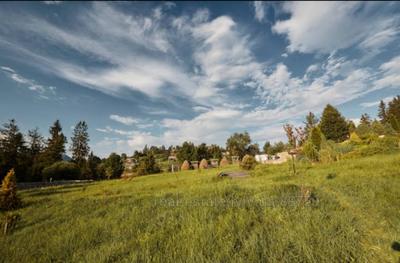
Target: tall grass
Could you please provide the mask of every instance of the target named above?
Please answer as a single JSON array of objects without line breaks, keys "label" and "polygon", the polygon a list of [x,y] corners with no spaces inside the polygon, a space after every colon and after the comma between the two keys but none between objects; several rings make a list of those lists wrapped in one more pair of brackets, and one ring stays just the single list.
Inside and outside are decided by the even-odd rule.
[{"label": "tall grass", "polygon": [[[47,262],[51,261],[84,262],[132,262],[136,261],[175,262],[385,262],[393,262],[399,259],[399,252],[391,250],[391,244],[400,239],[400,155],[396,154],[352,160],[345,160],[330,164],[315,164],[299,163],[297,176],[291,176],[288,164],[276,165],[258,165],[248,178],[217,178],[218,169],[138,177],[131,180],[112,180],[83,185],[77,185],[20,191],[25,206],[17,211],[22,219],[11,233],[0,237],[0,262]],[[299,202],[302,187],[312,188],[313,199],[309,202]],[[229,167],[223,170],[234,170],[239,168]]]}]

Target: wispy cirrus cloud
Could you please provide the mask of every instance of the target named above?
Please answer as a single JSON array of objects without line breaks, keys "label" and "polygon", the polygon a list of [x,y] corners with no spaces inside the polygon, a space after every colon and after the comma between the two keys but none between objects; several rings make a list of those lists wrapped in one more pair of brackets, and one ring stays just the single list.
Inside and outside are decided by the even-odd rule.
[{"label": "wispy cirrus cloud", "polygon": [[130,116],[121,116],[116,114],[112,114],[111,116],[110,114],[110,119],[123,124],[126,125],[131,126],[129,125],[137,124],[139,121],[136,119]]}]

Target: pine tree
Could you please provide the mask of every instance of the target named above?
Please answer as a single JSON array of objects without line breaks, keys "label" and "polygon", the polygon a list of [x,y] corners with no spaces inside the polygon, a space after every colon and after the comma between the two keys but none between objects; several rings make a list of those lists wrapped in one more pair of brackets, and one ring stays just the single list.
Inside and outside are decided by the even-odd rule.
[{"label": "pine tree", "polygon": [[305,126],[305,130],[307,138],[308,138],[312,129],[312,128],[316,127],[318,123],[318,119],[316,117],[314,113],[310,112],[309,113],[306,117],[306,121],[304,122]]},{"label": "pine tree", "polygon": [[38,128],[34,128],[36,129],[30,130],[28,132],[28,146],[30,154],[34,157],[38,155],[43,150],[44,146],[44,139],[42,135],[39,132]]},{"label": "pine tree", "polygon": [[369,126],[371,124],[371,120],[368,114],[366,113],[365,113],[361,115],[360,122],[361,125],[365,125]]},{"label": "pine tree", "polygon": [[45,150],[45,161],[47,166],[62,160],[62,157],[65,152],[65,144],[67,143],[67,139],[66,138],[62,132],[62,128],[58,119],[50,128],[49,133],[50,131],[50,137],[47,141],[47,146]]},{"label": "pine tree", "polygon": [[380,120],[381,123],[383,124],[387,122],[387,117],[386,106],[382,99],[379,104],[378,115],[378,116]]},{"label": "pine tree", "polygon": [[392,101],[389,102],[387,112],[387,118],[389,122],[392,126],[397,132],[400,132],[400,96],[395,96]]},{"label": "pine tree", "polygon": [[10,170],[13,168],[20,174],[26,174],[26,168],[22,164],[24,161],[24,156],[26,152],[25,142],[23,136],[18,127],[14,119],[12,119],[8,123],[4,124],[2,129],[0,129],[0,157],[1,161],[0,166],[0,178],[3,178],[5,176],[5,172]]},{"label": "pine tree", "polygon": [[314,127],[311,131],[311,133],[310,138],[312,143],[315,147],[316,150],[319,151],[321,146],[322,139],[322,135],[320,129],[318,127]]},{"label": "pine tree", "polygon": [[2,182],[1,191],[1,200],[0,205],[1,209],[5,210],[9,210],[13,209],[18,208],[21,202],[17,195],[17,191],[16,178],[14,169],[11,169],[7,174],[3,180]]},{"label": "pine tree", "polygon": [[72,153],[72,157],[75,162],[80,165],[84,163],[85,162],[90,150],[88,143],[89,141],[88,127],[85,121],[79,121],[75,127],[73,132],[73,136],[71,138],[72,144],[70,148],[70,149]]},{"label": "pine tree", "polygon": [[347,122],[337,109],[332,106],[328,104],[323,111],[320,124],[321,132],[325,135],[326,139],[336,141],[334,142],[339,142],[343,141],[349,136],[349,132]]}]

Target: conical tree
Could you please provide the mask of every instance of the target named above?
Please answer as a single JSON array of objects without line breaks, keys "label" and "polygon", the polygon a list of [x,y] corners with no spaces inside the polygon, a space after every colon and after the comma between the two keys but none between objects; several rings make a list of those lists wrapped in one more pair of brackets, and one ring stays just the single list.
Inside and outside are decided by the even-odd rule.
[{"label": "conical tree", "polygon": [[1,209],[5,210],[9,210],[13,209],[18,208],[21,202],[17,195],[17,191],[16,178],[15,174],[14,169],[11,169],[3,180],[2,182],[1,193]]},{"label": "conical tree", "polygon": [[50,128],[49,133],[50,131],[50,137],[47,142],[47,146],[45,150],[46,161],[47,165],[50,165],[58,161],[62,161],[62,156],[65,152],[65,145],[67,141],[67,140],[63,133],[62,132],[62,128],[58,119]]},{"label": "conical tree", "polygon": [[322,114],[320,125],[321,132],[324,134],[327,140],[332,140],[336,142],[340,142],[345,140],[348,137],[349,133],[348,129],[348,125],[345,119],[336,108],[328,104],[325,108]]},{"label": "conical tree", "polygon": [[386,106],[382,99],[379,104],[378,115],[378,116],[380,120],[381,123],[383,124],[387,122],[387,115]]},{"label": "conical tree", "polygon": [[73,160],[80,165],[85,162],[87,156],[88,156],[90,149],[88,144],[89,140],[88,127],[85,121],[81,121],[79,122],[78,122],[74,129],[73,133],[73,137],[71,138],[72,144],[70,148],[72,155]]}]

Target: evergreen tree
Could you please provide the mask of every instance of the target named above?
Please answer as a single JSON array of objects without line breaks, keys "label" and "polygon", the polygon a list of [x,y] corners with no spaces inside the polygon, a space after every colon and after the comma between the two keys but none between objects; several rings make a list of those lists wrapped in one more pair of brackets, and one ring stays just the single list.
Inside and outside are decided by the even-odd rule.
[{"label": "evergreen tree", "polygon": [[397,132],[400,132],[400,96],[395,96],[392,101],[389,102],[387,112],[387,118],[389,122],[392,126]]},{"label": "evergreen tree", "polygon": [[336,108],[328,104],[325,108],[322,114],[320,125],[321,131],[325,136],[327,140],[332,140],[336,142],[340,142],[345,140],[349,136],[349,132],[348,125],[345,119]]},{"label": "evergreen tree", "polygon": [[99,175],[97,171],[98,171],[98,167],[101,163],[101,159],[93,154],[93,152],[91,152],[88,157],[88,167],[90,174],[91,179],[99,179],[100,176]]},{"label": "evergreen tree", "polygon": [[385,103],[381,99],[379,106],[378,112],[378,116],[380,120],[381,123],[383,124],[387,122],[387,118],[386,107]]},{"label": "evergreen tree", "polygon": [[179,149],[177,153],[177,158],[179,162],[182,162],[186,160],[190,161],[194,161],[198,159],[197,158],[196,148],[193,143],[185,141]]},{"label": "evergreen tree", "polygon": [[[25,175],[27,167],[22,164],[27,160],[23,157],[26,157],[26,151],[25,142],[23,136],[18,127],[14,119],[12,119],[8,123],[4,124],[2,129],[0,129],[0,153],[1,157],[0,170],[0,178],[4,177],[6,172],[14,168],[17,173],[21,175]],[[24,179],[23,177],[19,179]]]},{"label": "evergreen tree", "polygon": [[72,153],[72,159],[79,165],[83,164],[85,162],[90,150],[88,143],[89,142],[88,127],[85,121],[79,121],[77,125],[75,126],[71,140],[72,142],[70,149]]},{"label": "evergreen tree", "polygon": [[201,144],[196,147],[196,157],[197,161],[199,161],[203,159],[204,159],[208,160],[209,158],[207,145],[204,143]]},{"label": "evergreen tree", "polygon": [[216,159],[220,159],[218,160],[222,159],[222,151],[221,147],[215,144],[212,144],[212,145],[208,147],[208,156],[211,158]]},{"label": "evergreen tree", "polygon": [[62,157],[65,152],[65,144],[67,143],[67,139],[66,138],[62,132],[62,128],[58,119],[57,121],[51,126],[49,131],[50,133],[50,138],[48,138],[47,142],[47,146],[45,149],[45,160],[46,166],[50,165],[58,161],[62,161]]},{"label": "evergreen tree", "polygon": [[29,168],[30,166],[29,173],[29,177],[30,175],[29,181],[39,181],[42,179],[41,174],[41,172],[44,167],[42,167],[42,154],[44,147],[44,138],[39,132],[38,128],[34,128],[36,129],[30,130],[28,132],[28,140],[29,162]]},{"label": "evergreen tree", "polygon": [[268,141],[266,141],[263,147],[263,150],[265,154],[271,154],[271,150],[272,146],[270,142]]},{"label": "evergreen tree", "polygon": [[363,113],[365,114],[362,114],[360,120],[360,124],[369,126],[371,124],[371,120],[369,115],[367,113]]},{"label": "evergreen tree", "polygon": [[318,127],[314,127],[311,131],[310,140],[314,146],[317,151],[319,151],[321,147],[322,138],[322,134],[319,128]]},{"label": "evergreen tree", "polygon": [[307,138],[308,138],[312,129],[312,128],[316,127],[318,123],[318,119],[316,117],[314,113],[310,112],[309,113],[306,117],[306,121],[304,122],[305,126],[305,130]]}]

